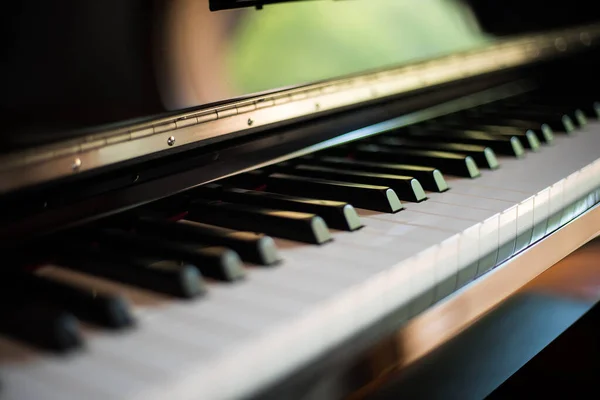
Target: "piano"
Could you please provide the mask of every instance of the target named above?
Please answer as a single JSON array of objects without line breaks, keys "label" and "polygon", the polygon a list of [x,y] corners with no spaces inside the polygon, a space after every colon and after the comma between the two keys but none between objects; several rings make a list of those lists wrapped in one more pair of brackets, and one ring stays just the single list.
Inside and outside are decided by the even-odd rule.
[{"label": "piano", "polygon": [[569,7],[553,8],[540,1],[466,2],[433,1],[425,5],[396,1],[127,1],[11,2],[2,18],[4,48],[0,164],[0,245],[4,255],[0,272],[0,399],[109,399],[365,398],[357,382],[344,386],[352,372],[334,368],[393,332],[403,351],[396,368],[408,368],[510,299],[514,292],[596,236],[600,230],[600,101],[597,73],[600,30],[595,9],[583,1],[569,1]]}]

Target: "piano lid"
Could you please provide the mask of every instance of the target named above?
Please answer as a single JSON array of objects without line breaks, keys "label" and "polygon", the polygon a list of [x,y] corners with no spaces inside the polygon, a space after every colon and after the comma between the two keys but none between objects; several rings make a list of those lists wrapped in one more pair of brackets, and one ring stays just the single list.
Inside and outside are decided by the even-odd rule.
[{"label": "piano lid", "polygon": [[[0,70],[3,82],[0,109],[2,122],[0,154],[106,130],[108,124],[116,126],[133,121],[141,122],[174,112],[256,93],[287,88],[396,65],[480,46],[488,39],[480,33],[467,9],[458,1],[434,0],[423,2],[400,0],[304,1],[265,6],[261,11],[249,7],[211,13],[208,0],[149,1],[145,0],[67,0],[59,3],[32,0],[25,2],[9,2],[0,18],[3,33],[0,37],[5,51]],[[256,5],[269,2],[213,1],[209,4],[214,8],[226,8],[234,3]]]}]

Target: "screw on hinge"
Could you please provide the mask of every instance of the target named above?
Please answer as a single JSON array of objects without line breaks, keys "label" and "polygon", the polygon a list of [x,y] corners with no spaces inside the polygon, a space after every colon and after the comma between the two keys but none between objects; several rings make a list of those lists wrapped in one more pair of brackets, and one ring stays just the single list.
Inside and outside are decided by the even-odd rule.
[{"label": "screw on hinge", "polygon": [[555,40],[555,45],[556,49],[562,52],[566,50],[567,50],[568,45],[564,38],[560,38],[560,37]]},{"label": "screw on hinge", "polygon": [[254,119],[253,121],[250,117],[247,122],[248,126],[252,126],[254,123]]},{"label": "screw on hinge", "polygon": [[79,170],[82,164],[82,162],[80,158],[75,158],[72,164],[72,170],[76,171]]},{"label": "screw on hinge", "polygon": [[586,46],[590,46],[591,44],[591,38],[588,32],[582,32],[580,35],[580,41]]},{"label": "screw on hinge", "polygon": [[167,144],[170,146],[173,146],[175,143],[175,138],[174,136],[170,136],[167,140]]}]

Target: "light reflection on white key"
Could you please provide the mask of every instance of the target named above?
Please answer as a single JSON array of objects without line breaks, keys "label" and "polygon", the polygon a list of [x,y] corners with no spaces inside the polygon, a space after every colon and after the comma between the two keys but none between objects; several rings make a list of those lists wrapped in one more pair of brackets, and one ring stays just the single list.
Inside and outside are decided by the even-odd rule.
[{"label": "light reflection on white key", "polygon": [[20,367],[4,368],[0,367],[0,376],[2,377],[1,396],[3,400],[24,400],[32,399],[55,400],[79,400],[83,399],[98,400],[106,399],[107,394],[98,392],[90,387],[82,386],[72,380],[65,380],[58,376],[46,373],[46,374],[35,373],[30,369],[20,365]]},{"label": "light reflection on white key", "polygon": [[500,200],[490,199],[454,193],[453,194],[451,189],[449,192],[439,193],[431,193],[429,201],[455,205],[471,208],[485,210],[490,210],[496,212],[500,212],[513,204],[513,202]]},{"label": "light reflection on white key", "polygon": [[448,217],[439,215],[420,212],[418,205],[413,206],[411,202],[410,208],[393,214],[371,213],[370,217],[397,223],[402,223],[444,230],[454,233],[458,233],[474,224],[474,221],[464,219]]},{"label": "light reflection on white key", "polygon": [[533,225],[534,225],[531,242],[534,243],[544,237],[546,233],[547,226],[549,213],[550,193],[550,188],[547,188],[537,194],[534,199],[534,212],[533,219],[534,217]]},{"label": "light reflection on white key", "polygon": [[431,214],[434,215],[439,215],[445,217],[452,216],[453,218],[473,221],[474,223],[479,222],[493,215],[496,212],[485,209],[472,208],[465,206],[449,204],[427,200],[427,201],[419,203],[406,203],[404,207],[408,210],[413,210],[418,212]]}]

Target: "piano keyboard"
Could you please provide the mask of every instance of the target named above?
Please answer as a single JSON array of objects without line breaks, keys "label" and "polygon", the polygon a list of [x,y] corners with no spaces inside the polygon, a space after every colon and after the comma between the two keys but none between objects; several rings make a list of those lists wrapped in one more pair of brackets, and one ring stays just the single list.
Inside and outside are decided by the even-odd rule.
[{"label": "piano keyboard", "polygon": [[592,97],[555,98],[535,92],[353,142],[212,183],[57,237],[40,265],[7,272],[1,284],[4,301],[0,313],[0,378],[3,399],[43,398],[48,399],[227,399],[250,395],[276,381],[392,312],[408,320],[574,219],[598,203],[600,183],[600,136],[599,107]]}]

